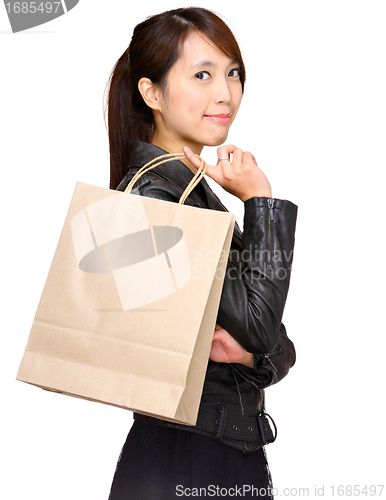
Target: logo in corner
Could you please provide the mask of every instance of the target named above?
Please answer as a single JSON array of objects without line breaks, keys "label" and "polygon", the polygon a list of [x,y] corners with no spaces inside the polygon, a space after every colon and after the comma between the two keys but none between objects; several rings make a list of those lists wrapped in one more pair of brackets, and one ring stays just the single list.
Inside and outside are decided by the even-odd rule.
[{"label": "logo in corner", "polygon": [[13,33],[22,31],[44,24],[65,14],[76,6],[80,0],[42,1],[27,1],[3,0]]}]

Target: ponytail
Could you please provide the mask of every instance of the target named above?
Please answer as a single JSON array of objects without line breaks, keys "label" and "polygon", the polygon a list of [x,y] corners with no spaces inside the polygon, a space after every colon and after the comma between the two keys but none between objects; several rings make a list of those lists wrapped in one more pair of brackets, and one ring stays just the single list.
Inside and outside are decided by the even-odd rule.
[{"label": "ponytail", "polygon": [[140,94],[135,81],[133,83],[130,68],[129,47],[122,55],[114,67],[109,79],[107,108],[108,118],[108,132],[110,147],[110,189],[115,189],[126,174],[127,173],[130,154],[131,144],[132,140],[138,140],[147,142],[151,140],[154,119],[151,111],[144,102]]}]

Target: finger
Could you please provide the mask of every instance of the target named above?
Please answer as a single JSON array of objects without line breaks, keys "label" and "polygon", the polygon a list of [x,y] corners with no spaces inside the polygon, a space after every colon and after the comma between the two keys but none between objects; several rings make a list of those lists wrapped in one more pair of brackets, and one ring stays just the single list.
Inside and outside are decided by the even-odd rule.
[{"label": "finger", "polygon": [[195,168],[199,169],[201,165],[202,162],[201,161],[193,152],[190,148],[184,146],[183,151],[186,157]]},{"label": "finger", "polygon": [[230,156],[236,148],[234,145],[223,145],[225,146],[220,146],[217,150],[217,154],[218,158],[223,157],[227,157],[229,158]]},{"label": "finger", "polygon": [[[222,172],[222,177],[229,179],[232,175],[232,169],[233,171],[232,163],[233,159],[229,156],[239,149],[232,145],[225,145],[227,146],[222,146],[218,148],[217,152],[218,154],[218,158],[223,158],[217,164],[220,169],[221,174]],[[225,159],[228,158],[228,160]]]},{"label": "finger", "polygon": [[[190,148],[184,146],[183,150],[186,157],[193,166],[198,170],[203,171],[204,165],[201,169],[202,160],[195,155]],[[209,164],[205,162],[205,175],[207,175],[211,178],[218,183],[222,178],[221,172],[218,167]]]},{"label": "finger", "polygon": [[248,163],[252,163],[257,166],[257,162],[254,156],[249,152],[245,152],[243,156],[243,162]]},{"label": "finger", "polygon": [[[223,177],[221,170],[218,166],[214,166],[209,164],[205,162],[206,167],[205,168],[205,175],[207,175],[215,181],[220,184]],[[183,150],[186,157],[195,168],[200,169],[201,165],[201,159],[196,156],[189,147],[184,147]]]},{"label": "finger", "polygon": [[243,157],[244,153],[242,149],[236,147],[233,153],[233,159],[232,163],[239,164],[241,164],[243,161]]}]

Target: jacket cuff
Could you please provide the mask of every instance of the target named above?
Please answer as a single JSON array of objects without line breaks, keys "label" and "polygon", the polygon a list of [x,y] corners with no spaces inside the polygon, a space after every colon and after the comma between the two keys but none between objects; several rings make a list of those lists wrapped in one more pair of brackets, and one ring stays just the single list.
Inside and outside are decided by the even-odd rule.
[{"label": "jacket cuff", "polygon": [[256,386],[260,389],[263,389],[273,384],[275,377],[275,370],[267,363],[263,355],[254,354],[254,368],[249,367],[241,364],[233,364],[234,367],[239,374],[246,380]]},{"label": "jacket cuff", "polygon": [[274,208],[286,211],[293,215],[295,217],[297,216],[298,206],[291,201],[277,198],[257,197],[258,196],[247,199],[244,203],[244,208],[246,212],[254,214],[257,207],[262,207],[266,208],[268,205],[268,200],[274,200]]}]

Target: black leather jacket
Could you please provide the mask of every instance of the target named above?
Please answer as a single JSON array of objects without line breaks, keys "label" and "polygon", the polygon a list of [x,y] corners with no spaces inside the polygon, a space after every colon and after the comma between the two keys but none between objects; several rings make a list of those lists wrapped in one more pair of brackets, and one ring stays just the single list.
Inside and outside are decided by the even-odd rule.
[{"label": "black leather jacket", "polygon": [[[236,221],[232,240],[217,318],[217,323],[226,330],[248,351],[254,354],[254,368],[235,363],[219,363],[209,360],[202,395],[199,417],[202,409],[225,407],[228,415],[232,415],[242,420],[256,417],[262,412],[264,401],[264,388],[276,383],[286,376],[296,357],[294,347],[281,321],[289,285],[293,254],[297,207],[291,201],[259,197],[254,197],[244,201],[244,229],[242,233]],[[143,175],[132,188],[132,193],[178,203],[183,191],[194,175],[181,161],[175,160],[158,166]],[[134,141],[130,158],[128,173],[116,189],[123,191],[138,169],[154,158],[167,153],[153,144]],[[186,199],[184,204],[214,210],[227,211],[218,198],[203,178]],[[238,437],[236,431],[234,439],[228,436],[219,440],[245,451],[256,449],[258,445]],[[180,429],[201,432],[194,427],[173,424]]]}]

